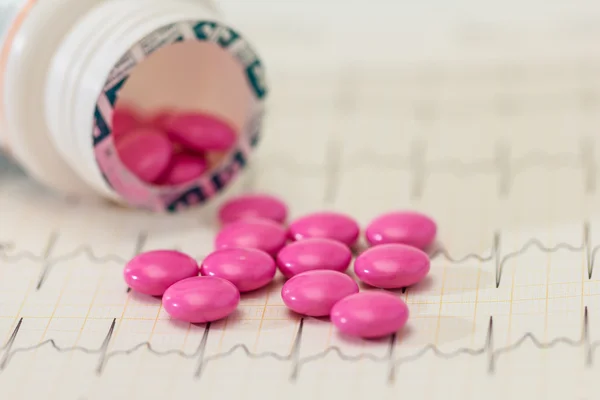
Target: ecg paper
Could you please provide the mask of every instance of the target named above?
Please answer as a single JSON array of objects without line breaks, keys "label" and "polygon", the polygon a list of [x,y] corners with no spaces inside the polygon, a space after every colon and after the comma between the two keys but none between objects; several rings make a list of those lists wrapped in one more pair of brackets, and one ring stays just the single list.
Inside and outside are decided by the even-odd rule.
[{"label": "ecg paper", "polygon": [[[174,247],[202,259],[211,249],[217,227],[211,217],[219,202],[183,215],[152,215],[85,199],[63,198],[41,188],[4,160],[0,172],[0,399],[301,399],[537,399],[592,400],[600,397],[597,379],[600,368],[600,204],[599,174],[600,140],[600,58],[596,48],[600,34],[589,34],[588,49],[562,59],[532,57],[486,63],[436,64],[425,67],[378,58],[371,47],[361,63],[346,62],[348,54],[333,53],[328,58],[308,39],[302,48],[281,50],[287,33],[274,37],[266,27],[249,27],[273,63],[269,74],[272,91],[263,139],[250,169],[227,195],[249,190],[271,192],[289,201],[292,218],[315,210],[332,209],[355,215],[363,226],[376,215],[394,209],[417,209],[432,215],[439,224],[439,244],[433,253],[431,274],[423,283],[396,293],[410,305],[410,323],[395,336],[377,341],[350,340],[339,335],[328,321],[296,316],[286,311],[280,296],[281,278],[268,288],[244,296],[238,311],[228,319],[207,325],[191,325],[170,320],[157,299],[128,292],[122,277],[123,263],[139,251]],[[311,52],[322,53],[310,62],[303,56]],[[299,46],[290,35],[289,46]]]}]

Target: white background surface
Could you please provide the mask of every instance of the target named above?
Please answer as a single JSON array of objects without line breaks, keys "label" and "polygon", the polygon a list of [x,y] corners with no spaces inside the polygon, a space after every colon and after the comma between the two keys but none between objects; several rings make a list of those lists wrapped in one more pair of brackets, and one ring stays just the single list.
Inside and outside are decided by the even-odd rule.
[{"label": "white background surface", "polygon": [[[169,320],[158,300],[126,292],[121,273],[124,261],[137,250],[176,246],[200,258],[210,250],[216,228],[211,224],[211,210],[173,217],[149,216],[134,211],[64,199],[43,191],[3,163],[0,175],[0,281],[0,398],[100,399],[231,398],[262,399],[329,398],[504,399],[596,399],[600,332],[599,272],[594,270],[600,238],[599,178],[600,74],[598,6],[595,2],[431,2],[237,1],[223,1],[223,8],[265,54],[271,85],[270,112],[264,137],[251,171],[236,189],[268,190],[288,200],[293,217],[321,209],[335,209],[355,215],[363,225],[379,212],[410,207],[430,213],[439,223],[442,252],[434,260],[430,279],[402,294],[411,308],[411,321],[390,350],[389,340],[378,342],[350,341],[339,336],[326,321],[305,320],[298,346],[299,319],[285,312],[279,294],[280,283],[245,298],[238,314],[211,326],[190,326]],[[509,18],[523,21],[520,30],[505,21]]]}]

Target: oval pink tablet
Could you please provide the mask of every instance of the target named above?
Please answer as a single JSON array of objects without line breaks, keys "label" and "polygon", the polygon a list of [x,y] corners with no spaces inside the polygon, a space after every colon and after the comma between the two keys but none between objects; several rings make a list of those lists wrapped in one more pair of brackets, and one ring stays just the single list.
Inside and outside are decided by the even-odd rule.
[{"label": "oval pink tablet", "polygon": [[280,200],[273,196],[262,194],[248,194],[231,199],[223,204],[219,211],[219,221],[224,224],[243,219],[254,218],[258,218],[269,219],[282,224],[286,220],[288,211],[287,206]]},{"label": "oval pink tablet", "polygon": [[249,219],[234,222],[223,227],[216,237],[215,243],[216,249],[235,248],[252,248],[261,250],[274,257],[285,244],[287,240],[286,230],[280,225],[272,221],[264,219]]},{"label": "oval pink tablet", "polygon": [[187,255],[177,251],[171,250],[157,250],[142,253],[137,255],[126,264],[124,271],[124,277],[127,284],[131,289],[137,292],[153,296],[161,296],[169,286],[180,280],[199,275],[199,267],[195,259]]},{"label": "oval pink tablet", "polygon": [[117,105],[113,110],[112,123],[112,133],[115,137],[132,132],[138,128],[142,125],[142,119],[131,107],[125,106],[121,106]]},{"label": "oval pink tablet", "polygon": [[334,305],[331,311],[331,322],[343,333],[353,336],[369,339],[380,338],[394,333],[401,329],[407,322],[409,315],[409,311],[407,306],[404,301],[389,292],[379,291],[367,291],[345,297]]},{"label": "oval pink tablet", "polygon": [[163,111],[154,112],[152,116],[147,120],[147,125],[153,127],[162,131],[166,131],[168,127],[169,122],[175,114],[174,112],[167,110],[161,110]]},{"label": "oval pink tablet", "polygon": [[166,312],[172,317],[179,320],[191,323],[203,323],[215,321],[227,317],[236,310],[240,300],[240,294],[237,288],[230,282],[221,278],[206,276],[200,276],[182,280],[169,287],[165,292],[162,300],[162,304]]},{"label": "oval pink tablet", "polygon": [[346,271],[352,260],[352,254],[349,248],[344,244],[335,240],[322,238],[311,238],[292,243],[284,247],[277,255],[277,264],[279,269],[286,278],[290,278],[295,275],[312,270],[332,270],[342,272]]},{"label": "oval pink tablet", "polygon": [[310,238],[326,238],[336,240],[350,246],[354,245],[359,235],[360,229],[358,224],[355,220],[344,214],[333,212],[318,212],[302,217],[292,222],[289,227],[290,237],[295,240],[300,240]]},{"label": "oval pink tablet", "polygon": [[171,140],[179,143],[195,151],[217,150],[228,150],[234,145],[237,138],[235,129],[224,121],[215,116],[201,113],[195,113],[190,112],[173,115],[164,121],[165,128],[167,131]]},{"label": "oval pink tablet", "polygon": [[255,290],[265,286],[271,282],[275,276],[276,270],[275,262],[269,254],[257,249],[231,248],[216,251],[207,256],[202,263],[200,269],[201,275],[219,277],[227,280],[234,284],[240,292],[246,292]]},{"label": "oval pink tablet", "polygon": [[365,231],[366,239],[370,245],[376,245],[394,243],[410,245],[421,249],[425,249],[431,245],[435,239],[437,230],[436,224],[432,219],[425,215],[420,213],[406,211],[408,212],[393,212],[382,215],[373,220],[367,227]]},{"label": "oval pink tablet", "polygon": [[407,287],[415,284],[422,280],[428,273],[430,269],[430,261],[428,255],[422,251],[414,247],[400,244],[387,244],[373,247],[360,254],[356,259],[354,265],[354,270],[357,277],[364,282],[372,286],[387,289],[394,289]]},{"label": "oval pink tablet", "polygon": [[171,162],[166,171],[158,179],[155,183],[162,185],[177,185],[191,181],[203,175],[208,170],[208,166],[205,158],[199,155],[193,155],[185,153],[179,153],[173,155]]},{"label": "oval pink tablet", "polygon": [[353,279],[344,273],[330,270],[315,270],[296,275],[285,283],[282,289],[281,294],[284,303],[291,310],[297,313],[309,316],[316,317],[328,316],[334,304],[346,297],[359,292],[359,287]]},{"label": "oval pink tablet", "polygon": [[129,170],[132,173],[145,182],[153,182],[163,174],[169,166],[172,155],[172,145],[164,134],[154,129],[146,128],[139,128],[126,135],[120,137],[116,140],[115,144],[118,156],[122,162]]}]

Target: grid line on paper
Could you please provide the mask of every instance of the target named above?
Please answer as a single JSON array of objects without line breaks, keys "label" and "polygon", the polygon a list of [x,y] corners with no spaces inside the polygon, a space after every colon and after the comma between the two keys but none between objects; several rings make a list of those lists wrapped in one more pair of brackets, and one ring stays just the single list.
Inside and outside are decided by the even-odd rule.
[{"label": "grid line on paper", "polygon": [[438,318],[435,333],[435,337],[434,344],[437,345],[439,340],[440,328],[440,319],[442,314],[444,299],[444,290],[446,283],[446,263],[442,268],[442,281],[440,291],[439,301]]},{"label": "grid line on paper", "polygon": [[552,267],[551,264],[551,257],[547,257],[546,266],[546,279],[545,302],[545,307],[544,330],[544,340],[548,340],[548,321],[549,303],[549,299],[550,277],[550,272]]},{"label": "grid line on paper", "polygon": [[[552,257],[548,256],[547,257],[545,269],[546,271],[546,279],[545,302],[544,306],[545,308],[544,319],[543,340],[548,342],[548,323],[549,325],[548,315],[550,311],[549,302],[550,275],[552,268]],[[547,398],[547,392],[546,378],[545,374],[541,379],[540,395]],[[550,212],[549,219],[547,216],[547,221],[551,221],[553,218]],[[543,355],[544,365],[546,362],[546,355]],[[550,232],[550,237],[552,237],[552,232]]]},{"label": "grid line on paper", "polygon": [[[142,353],[142,354],[137,361],[137,368],[136,368],[132,379],[129,384],[129,390],[130,396],[134,396],[135,394],[137,381],[141,372],[141,367],[143,363],[143,359],[148,355],[146,353]],[[156,313],[148,339],[149,344],[150,343],[155,333],[156,328],[159,316],[162,309],[162,304],[160,304]]]},{"label": "grid line on paper", "polygon": [[581,299],[580,306],[582,317],[582,318],[587,319],[587,310],[585,300],[585,283],[587,272],[586,265],[586,261],[587,257],[582,257],[582,261],[581,259],[582,264],[581,283],[581,288],[580,286],[581,294]]},{"label": "grid line on paper", "polygon": [[[63,283],[56,299],[50,316],[47,321],[43,331],[40,338],[40,342],[45,341],[48,330],[53,319],[59,304],[63,296],[65,288],[68,284],[71,277],[73,271],[73,267],[71,266]],[[26,368],[26,373],[22,379],[26,380],[29,375],[30,375],[31,367],[35,362],[36,357],[38,353],[38,348],[31,355],[28,364]],[[52,235],[44,258],[47,258],[50,253],[52,248],[58,237],[58,234]],[[48,263],[44,263],[42,275],[41,279],[45,279],[47,272],[48,267],[49,269]]]},{"label": "grid line on paper", "polygon": [[267,291],[265,295],[265,299],[262,308],[259,325],[257,331],[256,338],[253,347],[255,352],[258,347],[261,331],[264,323],[265,317],[267,310],[269,298],[269,291]]},{"label": "grid line on paper", "polygon": [[[176,379],[175,379],[178,374],[180,370],[180,366],[176,365],[173,369],[169,380],[169,384],[167,387],[167,392],[172,392],[173,388],[176,383]],[[184,352],[185,347],[188,341],[190,333],[192,326],[192,324],[188,324],[184,338],[180,348],[180,352]]]},{"label": "grid line on paper", "polygon": [[[63,293],[63,290],[67,282],[70,275],[67,275],[66,282],[62,285],[51,314],[46,324],[43,332],[40,338],[40,342],[44,341],[46,335],[48,331],[48,328],[51,322],[55,312],[58,304]],[[57,232],[53,232],[50,236],[47,244],[43,253],[43,259],[47,260],[51,253],[56,243],[58,236]],[[29,375],[31,370],[30,366],[34,363],[37,353],[37,348],[30,356],[29,360],[28,365],[25,369],[22,379],[26,379]],[[21,306],[22,308],[29,297],[25,297]],[[45,271],[47,267],[47,263],[44,263],[43,267],[43,271]],[[8,357],[7,360],[8,363]]]},{"label": "grid line on paper", "polygon": [[479,290],[481,282],[481,271],[483,267],[482,263],[480,260],[477,267],[477,273],[475,293],[474,307],[472,327],[471,336],[472,336],[471,341],[471,345],[473,345],[475,334],[477,320],[477,316],[479,301]]},{"label": "grid line on paper", "polygon": [[513,310],[513,302],[514,296],[515,282],[516,268],[513,268],[511,276],[511,288],[509,302],[509,316],[507,340],[509,343],[511,339],[512,326]]},{"label": "grid line on paper", "polygon": [[[19,308],[15,316],[13,316],[13,325],[15,325],[27,300],[31,290],[34,284],[33,279],[29,283],[28,289],[19,306]],[[46,260],[50,256],[53,247],[56,242],[53,240],[53,236],[51,234],[48,238],[48,241],[44,248],[42,252],[42,260]]]},{"label": "grid line on paper", "polygon": [[[436,320],[441,319],[456,318],[464,316],[460,314],[452,315],[454,314],[447,314],[439,316],[436,314],[434,315],[412,315],[411,319],[432,319]],[[61,316],[59,317],[54,317],[53,320],[81,320],[84,318],[78,317],[69,317]],[[552,297],[548,299],[550,300],[571,299],[580,298],[580,294],[575,296]],[[154,318],[128,318],[124,321],[154,321]],[[90,321],[110,321],[114,319],[110,317],[99,317],[95,318],[89,318]],[[276,321],[294,322],[294,319],[286,318],[273,318],[268,321],[278,322]],[[42,317],[28,316],[26,320],[33,320],[38,319],[45,320],[49,317]],[[260,321],[260,318],[242,318],[238,321]],[[519,315],[538,315],[537,311],[528,313],[524,312],[520,312]],[[536,301],[545,301],[545,298],[539,298],[537,299],[528,299],[529,302],[531,300]],[[492,303],[507,303],[507,301],[499,301],[497,302],[489,302]],[[73,332],[70,330],[64,330],[64,332]],[[472,305],[472,303],[460,303],[463,304],[468,304]],[[61,330],[53,329],[53,332]],[[585,299],[591,296],[584,296]],[[10,317],[3,317],[7,319]]]},{"label": "grid line on paper", "polygon": [[[126,298],[124,304],[123,309],[121,313],[116,326],[116,330],[113,335],[113,340],[116,340],[120,332],[121,326],[122,328],[124,318],[128,308],[131,297],[131,293],[128,291],[126,294]],[[141,230],[136,237],[136,238],[133,250],[133,255],[139,254],[143,249],[145,245],[147,238],[147,233]],[[98,373],[102,372],[106,362],[105,358],[103,358],[97,368]],[[112,343],[108,341],[106,352],[110,351]]]}]

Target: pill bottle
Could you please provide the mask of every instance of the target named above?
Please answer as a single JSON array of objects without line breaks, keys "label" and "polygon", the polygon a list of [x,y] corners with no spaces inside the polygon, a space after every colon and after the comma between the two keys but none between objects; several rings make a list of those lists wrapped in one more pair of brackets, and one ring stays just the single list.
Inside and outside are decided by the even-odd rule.
[{"label": "pill bottle", "polygon": [[[265,98],[267,93],[262,62],[254,49],[239,31],[225,22],[216,7],[208,0],[2,0],[0,9],[0,150],[18,163],[30,176],[49,187],[69,194],[96,195],[133,207],[156,211],[177,211],[204,203],[223,190],[246,165],[251,151],[259,140]],[[237,141],[206,173],[190,182],[165,187],[143,182],[126,169],[116,153],[112,131],[112,113],[129,81],[133,81],[136,70],[161,51],[183,45],[194,45],[183,53],[195,58],[167,59],[161,72],[192,87],[202,81],[198,103],[208,111],[230,119],[237,130]],[[162,83],[150,77],[136,85],[151,89]],[[238,99],[235,111],[228,109],[228,99]]]}]

